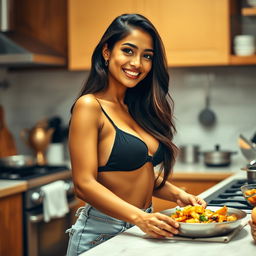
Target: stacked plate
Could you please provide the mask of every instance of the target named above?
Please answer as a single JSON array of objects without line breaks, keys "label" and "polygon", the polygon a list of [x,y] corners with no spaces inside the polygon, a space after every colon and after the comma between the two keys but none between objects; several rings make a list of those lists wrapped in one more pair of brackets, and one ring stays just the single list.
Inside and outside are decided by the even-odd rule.
[{"label": "stacked plate", "polygon": [[255,52],[255,40],[254,36],[250,35],[236,35],[234,39],[234,51],[236,55],[241,56],[249,56],[254,54]]}]

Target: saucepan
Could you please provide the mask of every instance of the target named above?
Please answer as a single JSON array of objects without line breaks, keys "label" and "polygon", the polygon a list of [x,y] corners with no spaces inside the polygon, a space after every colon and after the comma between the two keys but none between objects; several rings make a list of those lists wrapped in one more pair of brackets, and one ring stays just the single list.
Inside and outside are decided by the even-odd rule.
[{"label": "saucepan", "polygon": [[0,169],[1,167],[10,168],[16,168],[32,166],[36,164],[36,162],[35,158],[29,155],[15,155],[11,156],[0,158]]},{"label": "saucepan", "polygon": [[221,150],[219,145],[215,145],[215,150],[211,151],[202,152],[202,153],[204,157],[204,162],[206,166],[213,167],[222,167],[229,166],[231,163],[231,157],[232,155],[237,153],[238,152],[223,150]]},{"label": "saucepan", "polygon": [[254,160],[250,162],[245,168],[241,168],[241,170],[246,171],[247,175],[248,184],[249,183],[256,183],[256,160]]},{"label": "saucepan", "polygon": [[[235,214],[237,218],[237,220],[235,221],[231,221],[215,223],[184,223],[180,222],[179,230],[179,234],[180,236],[197,238],[206,237],[211,237],[225,235],[231,232],[240,226],[243,219],[247,216],[246,212],[243,211],[238,209],[228,207],[228,211],[227,214],[230,215]],[[175,208],[171,209],[169,209],[162,212],[163,213],[169,216],[176,212]],[[210,206],[206,208],[209,209],[213,211],[216,211],[222,207],[219,207]]]}]

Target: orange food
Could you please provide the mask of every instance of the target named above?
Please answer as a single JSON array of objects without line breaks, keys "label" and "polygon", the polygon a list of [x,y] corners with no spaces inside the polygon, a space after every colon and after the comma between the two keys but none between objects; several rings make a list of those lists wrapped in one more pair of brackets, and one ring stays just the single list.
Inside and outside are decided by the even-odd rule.
[{"label": "orange food", "polygon": [[251,214],[252,221],[255,225],[256,223],[256,207],[254,207]]},{"label": "orange food", "polygon": [[255,194],[256,194],[256,189],[251,189],[246,191],[245,190],[245,195],[248,196]]},{"label": "orange food", "polygon": [[255,206],[256,206],[256,189],[250,189],[246,191],[245,190],[244,194],[249,203]]},{"label": "orange food", "polygon": [[170,216],[173,218],[178,222],[191,223],[205,223],[234,221],[237,220],[237,215],[236,217],[233,213],[232,215],[228,215],[228,210],[226,206],[223,207],[214,212],[209,209],[205,209],[204,207],[200,206],[194,206],[188,205],[181,210],[181,209],[176,209],[176,212]]}]

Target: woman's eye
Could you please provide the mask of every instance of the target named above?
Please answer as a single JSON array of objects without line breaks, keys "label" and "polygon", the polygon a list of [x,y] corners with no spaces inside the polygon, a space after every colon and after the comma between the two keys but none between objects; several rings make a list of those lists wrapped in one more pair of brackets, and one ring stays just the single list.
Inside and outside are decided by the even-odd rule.
[{"label": "woman's eye", "polygon": [[145,54],[144,57],[149,60],[152,60],[153,59],[153,55],[147,54]]},{"label": "woman's eye", "polygon": [[133,53],[132,49],[128,48],[124,48],[123,50],[122,48],[122,51],[128,54],[132,54]]}]

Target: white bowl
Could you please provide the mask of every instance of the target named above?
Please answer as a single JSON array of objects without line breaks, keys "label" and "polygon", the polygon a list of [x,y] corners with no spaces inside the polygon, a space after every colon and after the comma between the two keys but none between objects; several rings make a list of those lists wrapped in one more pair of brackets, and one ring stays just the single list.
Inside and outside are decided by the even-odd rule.
[{"label": "white bowl", "polygon": [[236,37],[235,35],[234,41],[234,45],[237,46],[243,45],[244,47],[244,45],[249,46],[253,46],[254,48],[255,44],[255,39],[253,35],[237,35]]},{"label": "white bowl", "polygon": [[238,46],[234,47],[234,51],[236,55],[241,56],[250,56],[254,54],[255,52],[255,47],[236,47]]}]

